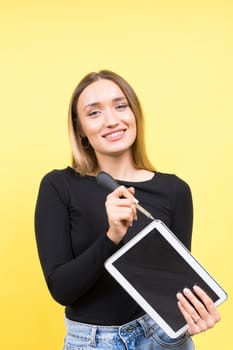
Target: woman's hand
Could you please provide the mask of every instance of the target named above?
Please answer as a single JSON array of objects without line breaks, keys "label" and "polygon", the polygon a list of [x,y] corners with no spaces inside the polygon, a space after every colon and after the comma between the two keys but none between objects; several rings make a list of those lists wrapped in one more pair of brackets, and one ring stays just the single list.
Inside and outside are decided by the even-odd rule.
[{"label": "woman's hand", "polygon": [[107,234],[110,239],[117,244],[122,240],[127,231],[129,226],[132,226],[133,220],[137,220],[137,214],[135,205],[138,201],[134,197],[135,191],[133,187],[127,188],[123,186],[120,186],[108,195],[106,201],[105,205],[109,224],[109,228]]},{"label": "woman's hand", "polygon": [[190,335],[194,335],[207,330],[208,329],[213,327],[220,319],[220,315],[213,302],[211,298],[198,286],[193,286],[194,294],[190,289],[186,288],[183,290],[183,294],[178,292],[177,296],[178,302],[178,306],[186,321],[188,325],[188,331]]}]

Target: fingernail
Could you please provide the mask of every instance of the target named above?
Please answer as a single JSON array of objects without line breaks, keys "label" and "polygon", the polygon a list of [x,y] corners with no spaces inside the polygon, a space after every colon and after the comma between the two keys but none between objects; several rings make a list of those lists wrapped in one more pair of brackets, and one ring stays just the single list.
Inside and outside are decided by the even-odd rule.
[{"label": "fingernail", "polygon": [[179,291],[176,295],[177,298],[179,299],[182,295]]},{"label": "fingernail", "polygon": [[190,293],[190,289],[186,288],[183,289],[184,294],[189,294]]},{"label": "fingernail", "polygon": [[201,288],[196,285],[194,285],[193,288],[195,291],[199,291],[200,289]]},{"label": "fingernail", "polygon": [[140,203],[139,202],[136,198],[133,198],[133,202],[136,204]]}]

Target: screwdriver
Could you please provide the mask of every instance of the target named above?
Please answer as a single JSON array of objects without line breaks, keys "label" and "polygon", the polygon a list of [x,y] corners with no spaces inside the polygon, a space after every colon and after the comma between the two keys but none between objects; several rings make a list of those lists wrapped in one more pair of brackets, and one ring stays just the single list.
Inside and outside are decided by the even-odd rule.
[{"label": "screwdriver", "polygon": [[[96,178],[98,183],[103,187],[108,190],[112,191],[119,187],[120,186],[116,180],[109,174],[105,172],[101,171],[102,172],[99,172]],[[156,220],[155,219],[145,208],[143,208],[140,204],[136,203],[136,208],[143,214],[147,217],[152,220]]]}]

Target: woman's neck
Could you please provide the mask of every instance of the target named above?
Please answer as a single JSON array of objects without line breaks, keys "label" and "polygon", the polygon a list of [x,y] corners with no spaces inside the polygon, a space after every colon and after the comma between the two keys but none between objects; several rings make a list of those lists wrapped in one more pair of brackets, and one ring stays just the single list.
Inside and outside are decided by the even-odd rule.
[{"label": "woman's neck", "polygon": [[153,177],[154,173],[144,169],[138,169],[136,168],[132,158],[126,155],[125,156],[115,157],[103,156],[99,157],[98,161],[99,167],[98,171],[103,171],[108,173],[114,178],[119,180],[132,181],[144,181],[149,179]]},{"label": "woman's neck", "polygon": [[133,172],[134,174],[135,170],[135,167],[131,158],[129,157],[113,157],[105,156],[103,157],[99,157],[98,162],[99,166],[99,170],[104,171],[112,175],[114,178],[119,179],[131,178]]}]

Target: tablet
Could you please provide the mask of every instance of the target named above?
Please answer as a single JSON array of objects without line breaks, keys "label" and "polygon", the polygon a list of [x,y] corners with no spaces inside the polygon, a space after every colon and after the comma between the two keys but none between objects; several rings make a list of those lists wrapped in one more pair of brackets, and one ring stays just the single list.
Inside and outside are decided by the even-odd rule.
[{"label": "tablet", "polygon": [[172,339],[180,336],[187,331],[188,327],[186,322],[177,305],[177,300],[176,296],[177,292],[181,291],[186,287],[192,289],[194,285],[201,287],[213,300],[215,305],[217,306],[226,300],[227,296],[225,292],[221,287],[191,254],[189,250],[178,239],[168,228],[164,223],[159,220],[155,220],[137,234],[106,261],[105,266],[108,271],[141,307]]}]

